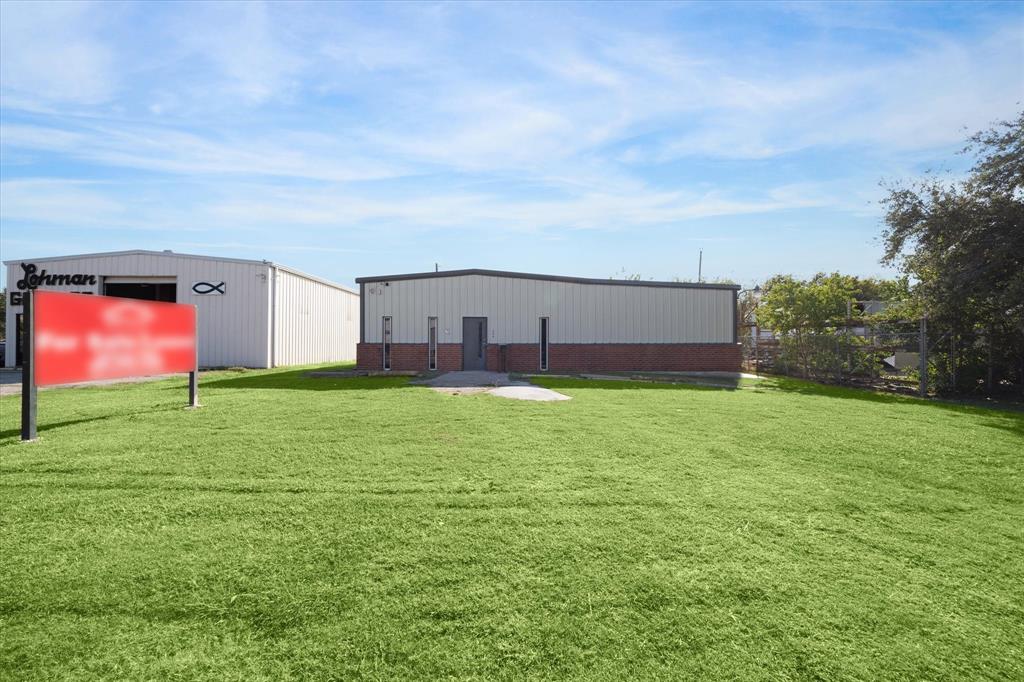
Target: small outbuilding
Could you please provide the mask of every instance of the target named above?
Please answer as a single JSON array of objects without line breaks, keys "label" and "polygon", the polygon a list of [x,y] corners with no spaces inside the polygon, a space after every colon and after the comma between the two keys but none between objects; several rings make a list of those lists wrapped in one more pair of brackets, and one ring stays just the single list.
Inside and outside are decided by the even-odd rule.
[{"label": "small outbuilding", "polygon": [[354,360],[359,336],[359,296],[355,290],[264,260],[248,260],[156,251],[136,250],[4,261],[7,267],[6,366],[20,365],[21,349],[22,298],[29,289],[42,289],[191,304],[197,307],[199,365],[205,367],[237,366],[259,368]]},{"label": "small outbuilding", "polygon": [[740,371],[742,355],[737,339],[736,307],[739,289],[737,285],[581,278],[474,269],[357,278],[362,309],[357,365],[365,370],[486,370],[532,372],[667,371]]}]

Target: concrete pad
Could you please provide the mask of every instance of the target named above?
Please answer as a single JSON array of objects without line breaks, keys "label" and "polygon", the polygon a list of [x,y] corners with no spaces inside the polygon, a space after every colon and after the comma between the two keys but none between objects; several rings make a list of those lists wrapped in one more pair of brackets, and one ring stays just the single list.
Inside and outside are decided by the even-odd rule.
[{"label": "concrete pad", "polygon": [[512,380],[508,373],[481,371],[457,371],[442,374],[438,376],[413,382],[417,384],[429,386],[435,388],[466,388],[512,386],[529,386],[527,382]]},{"label": "concrete pad", "polygon": [[494,388],[487,391],[489,394],[505,398],[521,400],[540,401],[558,401],[571,400],[571,397],[546,388],[530,385],[532,386],[509,386]]},{"label": "concrete pad", "polygon": [[492,387],[428,387],[432,390],[436,392],[448,395],[474,395],[486,393],[495,389]]},{"label": "concrete pad", "polygon": [[523,400],[546,401],[570,400],[570,397],[545,388],[535,386],[527,382],[513,379],[506,373],[479,371],[457,371],[410,383],[427,386],[438,392],[450,395],[474,395],[487,393],[500,397]]}]

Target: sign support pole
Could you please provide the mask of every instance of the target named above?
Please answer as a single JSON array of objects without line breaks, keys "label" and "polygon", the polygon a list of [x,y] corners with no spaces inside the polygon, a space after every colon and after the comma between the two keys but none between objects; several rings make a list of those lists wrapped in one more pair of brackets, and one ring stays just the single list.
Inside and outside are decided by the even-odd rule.
[{"label": "sign support pole", "polygon": [[195,321],[195,359],[194,368],[189,374],[189,402],[188,409],[194,409],[200,407],[198,395],[198,360],[199,356],[198,339],[198,309],[194,305]]},{"label": "sign support pole", "polygon": [[28,289],[23,296],[22,355],[21,429],[21,441],[26,442],[36,441],[37,436],[37,390],[35,378],[34,338],[35,333],[34,290]]}]

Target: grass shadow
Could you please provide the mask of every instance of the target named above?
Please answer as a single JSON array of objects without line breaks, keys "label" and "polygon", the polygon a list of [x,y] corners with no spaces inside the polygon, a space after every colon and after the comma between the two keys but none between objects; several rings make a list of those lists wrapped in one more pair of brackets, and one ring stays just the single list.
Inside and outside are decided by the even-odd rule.
[{"label": "grass shadow", "polygon": [[320,369],[304,368],[295,370],[248,372],[224,372],[200,381],[200,391],[205,388],[308,390],[312,391],[367,390],[404,388],[412,377],[404,376],[352,377],[308,377],[309,371],[324,371]]},{"label": "grass shadow", "polygon": [[764,377],[754,385],[716,386],[690,382],[667,383],[663,380],[613,380],[527,375],[528,380],[539,385],[553,389],[563,388],[567,389],[582,388],[609,390],[735,390],[742,389],[757,392],[777,391],[819,397],[863,401],[895,405],[916,405],[963,414],[977,414],[1002,417],[1005,421],[993,421],[987,425],[1024,435],[1024,413],[1003,407],[961,403],[941,400],[925,400],[917,397],[887,393],[860,388],[835,386],[786,377]]},{"label": "grass shadow", "polygon": [[[139,410],[128,413],[113,411],[107,414],[55,422],[37,423],[37,433],[42,433],[60,428],[81,424],[116,419],[121,419],[164,412],[177,411],[186,408],[183,400],[181,407],[163,407],[146,410]],[[21,427],[0,431],[0,440],[20,436]]]},{"label": "grass shadow", "polygon": [[884,392],[863,388],[828,385],[794,378],[773,376],[765,379],[755,390],[787,392],[810,396],[862,401],[884,404],[906,406],[910,405],[962,414],[997,416],[1006,422],[991,421],[986,425],[1007,430],[1024,435],[1024,413],[1002,406],[993,406],[963,403],[938,399],[923,399],[918,397]]},{"label": "grass shadow", "polygon": [[[641,372],[601,372],[597,373],[623,380],[645,383],[657,383],[680,384],[703,387],[731,390],[736,390],[749,381],[737,374],[717,373],[691,373],[671,372],[643,371]],[[597,377],[589,377],[596,379],[601,380]]]},{"label": "grass shadow", "polygon": [[735,390],[735,387],[721,386],[713,386],[687,382],[671,383],[664,381],[623,380],[607,379],[593,379],[570,377],[551,377],[535,375],[524,375],[523,378],[539,386],[556,390],[560,388],[569,389],[579,388],[588,389],[615,390],[695,390],[702,391]]}]

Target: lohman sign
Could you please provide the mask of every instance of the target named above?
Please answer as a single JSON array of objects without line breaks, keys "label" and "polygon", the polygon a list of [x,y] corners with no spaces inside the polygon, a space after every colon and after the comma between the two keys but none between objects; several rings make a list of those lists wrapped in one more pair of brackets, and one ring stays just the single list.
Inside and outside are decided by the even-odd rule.
[{"label": "lohman sign", "polygon": [[10,292],[10,305],[22,305],[23,292],[27,290],[33,290],[40,286],[95,286],[98,278],[94,275],[77,273],[73,274],[58,274],[48,273],[45,269],[40,272],[37,265],[32,263],[20,263],[24,277],[16,282],[16,286],[19,291]]}]

